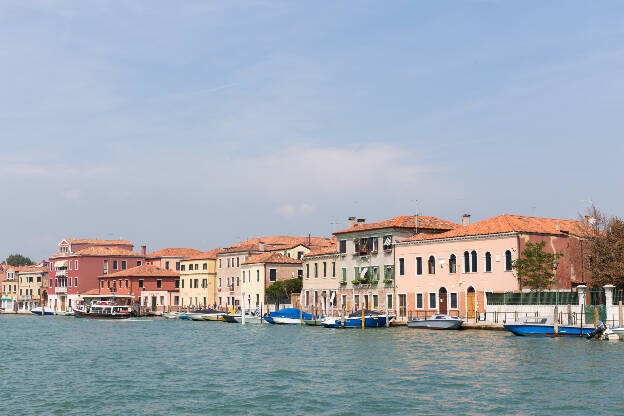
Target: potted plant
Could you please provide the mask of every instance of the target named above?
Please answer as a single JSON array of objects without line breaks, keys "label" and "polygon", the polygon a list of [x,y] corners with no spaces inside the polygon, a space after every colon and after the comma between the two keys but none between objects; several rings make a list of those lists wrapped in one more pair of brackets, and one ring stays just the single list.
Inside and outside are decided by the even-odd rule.
[{"label": "potted plant", "polygon": [[355,279],[350,282],[354,285],[358,285],[360,283],[359,280],[360,279]]},{"label": "potted plant", "polygon": [[383,282],[385,284],[389,284],[393,283],[393,280],[391,279],[384,279]]},{"label": "potted plant", "polygon": [[347,284],[347,281],[346,280],[342,280],[338,283],[342,286],[343,286]]}]

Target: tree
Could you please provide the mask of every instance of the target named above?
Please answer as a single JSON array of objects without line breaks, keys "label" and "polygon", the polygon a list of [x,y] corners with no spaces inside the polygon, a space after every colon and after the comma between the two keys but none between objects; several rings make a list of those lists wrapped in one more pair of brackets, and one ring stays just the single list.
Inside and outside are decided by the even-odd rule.
[{"label": "tree", "polygon": [[36,264],[31,260],[31,259],[20,254],[12,254],[6,258],[5,262],[9,265],[17,267],[22,266],[27,266]]},{"label": "tree", "polygon": [[596,207],[592,206],[588,211],[585,217],[588,223],[583,238],[588,241],[588,250],[587,261],[584,262],[586,269],[590,274],[593,286],[602,286],[608,284],[612,284],[620,288],[624,288],[624,220],[618,217],[609,217],[599,211]]},{"label": "tree", "polygon": [[291,279],[282,281],[278,281],[269,286],[266,291],[267,298],[271,299],[279,306],[280,303],[288,303],[292,294],[295,293],[300,293],[302,288],[302,280],[298,278]]},{"label": "tree", "polygon": [[513,261],[512,266],[520,282],[521,286],[528,287],[533,291],[537,291],[546,289],[556,283],[554,267],[555,263],[563,254],[559,253],[548,253],[543,251],[546,242],[543,241],[536,243],[527,242],[526,245],[519,258]]}]

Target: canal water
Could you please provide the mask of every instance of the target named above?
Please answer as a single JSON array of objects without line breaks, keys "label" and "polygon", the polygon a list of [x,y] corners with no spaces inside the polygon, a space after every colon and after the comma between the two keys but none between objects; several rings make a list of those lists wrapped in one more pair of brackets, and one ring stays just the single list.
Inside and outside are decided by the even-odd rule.
[{"label": "canal water", "polygon": [[497,331],[431,331],[402,328],[347,330],[291,326],[249,325],[157,319],[143,319],[131,321],[100,321],[62,317],[0,316],[1,373],[0,378],[0,413],[8,415],[61,415],[76,414],[119,415],[290,415],[295,414],[366,415],[464,414],[469,415],[527,415],[624,414],[624,342],[600,342],[574,338],[542,338],[520,337]]}]

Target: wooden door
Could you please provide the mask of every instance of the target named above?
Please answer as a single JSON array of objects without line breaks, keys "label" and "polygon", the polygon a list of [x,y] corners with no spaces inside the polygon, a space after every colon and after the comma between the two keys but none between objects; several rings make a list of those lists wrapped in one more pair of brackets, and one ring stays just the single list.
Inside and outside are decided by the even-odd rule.
[{"label": "wooden door", "polygon": [[407,314],[406,295],[407,294],[400,294],[398,295],[399,299],[399,317],[405,317]]},{"label": "wooden door", "polygon": [[156,297],[154,296],[152,296],[152,311],[156,311]]},{"label": "wooden door", "polygon": [[64,311],[65,311],[65,305],[66,299],[63,295],[63,297],[61,297],[61,310]]},{"label": "wooden door", "polygon": [[441,288],[439,291],[439,300],[438,309],[440,314],[447,314],[448,310],[447,305],[447,292],[445,288]]},{"label": "wooden door", "polygon": [[468,291],[467,296],[467,318],[470,319],[474,319],[475,317],[475,294],[474,289],[470,288]]}]

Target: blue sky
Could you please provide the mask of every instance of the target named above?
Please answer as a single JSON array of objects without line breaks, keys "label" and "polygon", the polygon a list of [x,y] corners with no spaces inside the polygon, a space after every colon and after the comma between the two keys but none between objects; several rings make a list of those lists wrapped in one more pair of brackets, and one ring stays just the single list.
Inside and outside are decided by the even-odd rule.
[{"label": "blue sky", "polygon": [[259,235],[326,235],[344,226],[349,215],[375,220],[417,212],[459,222],[463,212],[471,213],[474,221],[502,213],[574,218],[587,207],[588,198],[609,214],[618,215],[623,202],[621,166],[624,95],[624,2],[514,2],[492,1],[439,2],[123,1],[14,1],[0,4],[0,188],[2,192],[0,258],[17,251],[38,259],[48,256],[62,237],[126,238],[151,250],[180,246],[207,250]]}]

